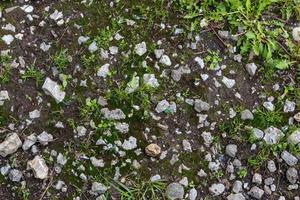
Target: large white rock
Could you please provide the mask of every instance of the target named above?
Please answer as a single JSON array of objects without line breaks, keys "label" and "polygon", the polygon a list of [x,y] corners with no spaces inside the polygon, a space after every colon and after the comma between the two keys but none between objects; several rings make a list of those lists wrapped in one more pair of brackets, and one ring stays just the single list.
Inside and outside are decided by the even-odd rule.
[{"label": "large white rock", "polygon": [[17,134],[18,133],[12,133],[8,135],[7,135],[6,139],[0,144],[0,154],[2,157],[6,157],[6,156],[11,154],[17,151],[19,147],[23,146],[22,145],[22,142]]},{"label": "large white rock", "polygon": [[2,40],[6,43],[5,44],[9,45],[14,41],[14,37],[11,35],[10,34],[2,36]]},{"label": "large white rock", "polygon": [[62,102],[65,96],[65,92],[63,91],[62,90],[59,84],[58,84],[54,81],[53,81],[49,78],[47,77],[42,87],[42,88],[46,94],[52,96],[55,100],[58,103]]},{"label": "large white rock", "polygon": [[274,127],[270,127],[268,128],[263,132],[265,133],[264,138],[263,138],[266,143],[270,145],[272,145],[278,143],[279,141],[284,135],[282,131]]},{"label": "large white rock", "polygon": [[147,47],[145,42],[142,42],[136,45],[134,50],[136,51],[134,52],[140,56],[144,55],[147,51]]},{"label": "large white rock", "polygon": [[35,178],[44,179],[46,179],[48,177],[48,173],[49,169],[46,164],[44,159],[41,157],[37,155],[38,156],[35,156],[33,160],[27,162],[27,166],[33,171]]},{"label": "large white rock", "polygon": [[106,78],[109,73],[109,66],[111,66],[107,63],[108,64],[105,64],[98,69],[97,74],[98,77]]}]

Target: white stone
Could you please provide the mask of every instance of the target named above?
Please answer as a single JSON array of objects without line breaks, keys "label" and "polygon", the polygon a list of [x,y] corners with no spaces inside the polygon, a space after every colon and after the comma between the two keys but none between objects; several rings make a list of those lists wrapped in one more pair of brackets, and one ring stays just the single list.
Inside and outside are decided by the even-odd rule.
[{"label": "white stone", "polygon": [[293,39],[298,42],[300,41],[300,27],[295,27],[294,29],[293,27],[292,33]]},{"label": "white stone", "polygon": [[44,159],[41,157],[37,155],[33,160],[27,162],[27,165],[31,170],[32,168],[35,178],[44,179],[46,179],[48,177],[48,173],[49,169],[46,164]]},{"label": "white stone", "polygon": [[235,80],[234,79],[230,79],[224,76],[223,77],[222,81],[225,86],[230,89],[231,88],[235,85]]},{"label": "white stone", "polygon": [[288,143],[296,145],[296,144],[300,143],[300,130],[298,127],[298,129],[291,133],[287,139]]},{"label": "white stone", "polygon": [[62,18],[63,18],[63,13],[58,11],[59,10],[55,10],[49,17],[51,18],[49,19],[52,19],[56,21]]},{"label": "white stone", "polygon": [[197,64],[199,65],[200,69],[203,69],[204,67],[204,63],[203,59],[199,57],[195,57],[195,59],[194,59]]},{"label": "white stone", "polygon": [[139,55],[140,56],[144,55],[147,51],[147,47],[145,42],[142,42],[138,44],[135,46],[135,53]]},{"label": "white stone", "polygon": [[14,41],[14,37],[11,35],[10,34],[2,36],[2,40],[6,43],[5,44],[9,45]]},{"label": "white stone", "polygon": [[20,7],[24,12],[29,13],[30,13],[34,10],[33,6],[29,5],[22,5],[24,6]]},{"label": "white stone", "polygon": [[160,86],[159,85],[159,84],[157,79],[156,79],[154,74],[144,74],[143,76],[144,84],[155,88]]},{"label": "white stone", "polygon": [[109,68],[110,64],[106,63],[108,64],[105,64],[98,69],[97,74],[98,77],[106,78],[109,73]]},{"label": "white stone", "polygon": [[51,47],[51,45],[49,44],[44,43],[46,42],[42,42],[40,45],[40,49],[45,52],[47,52]]},{"label": "white stone", "polygon": [[44,145],[44,146],[48,144],[48,143],[53,141],[53,137],[52,135],[47,133],[48,132],[43,131],[40,135],[37,136],[37,140],[38,140],[40,144]]},{"label": "white stone", "polygon": [[162,64],[163,64],[167,66],[171,66],[172,64],[170,59],[169,56],[165,55],[164,55],[160,58],[159,62]]},{"label": "white stone", "polygon": [[278,143],[279,141],[284,135],[282,131],[274,127],[270,127],[268,128],[264,131],[265,135],[263,139],[264,139],[264,140],[267,144],[272,145]]},{"label": "white stone", "polygon": [[60,85],[59,85],[55,82],[51,80],[51,79],[47,77],[42,87],[42,88],[46,94],[52,96],[55,100],[58,103],[62,102],[64,98],[66,93],[61,89]]},{"label": "white stone", "polygon": [[254,76],[256,72],[257,68],[257,67],[255,63],[249,63],[247,64],[246,65],[246,69],[250,76]]},{"label": "white stone", "polygon": [[2,157],[6,157],[8,155],[15,153],[18,149],[18,148],[22,146],[22,142],[19,137],[17,133],[10,133],[12,134],[8,134],[5,139],[0,145],[0,154]]},{"label": "white stone", "polygon": [[161,100],[157,105],[155,109],[156,112],[159,113],[160,113],[164,111],[169,108],[170,105],[168,101],[164,99],[165,100]]},{"label": "white stone", "polygon": [[98,49],[97,45],[95,41],[94,41],[89,45],[88,50],[92,53],[93,53],[98,50]]},{"label": "white stone", "polygon": [[289,153],[289,152],[285,150],[281,153],[281,157],[289,166],[293,166],[297,164],[298,160],[295,156]]},{"label": "white stone", "polygon": [[124,140],[123,144],[122,145],[123,149],[128,150],[132,150],[136,148],[137,146],[137,139],[135,137],[131,136],[130,136],[128,140]]},{"label": "white stone", "polygon": [[79,36],[78,41],[79,46],[80,45],[85,43],[86,42],[91,38],[87,36]]},{"label": "white stone", "polygon": [[30,112],[29,113],[29,118],[31,119],[35,119],[40,117],[40,111],[36,109],[37,110],[34,110]]},{"label": "white stone", "polygon": [[214,196],[218,196],[222,194],[225,190],[225,186],[221,183],[216,183],[218,184],[212,184],[209,188],[210,194],[211,192]]},{"label": "white stone", "polygon": [[104,118],[112,120],[116,120],[125,119],[126,117],[122,110],[120,109],[109,110],[108,108],[104,108],[100,110],[102,111],[101,112],[104,116]]},{"label": "white stone", "polygon": [[37,137],[33,134],[30,135],[26,137],[22,146],[22,148],[25,152],[27,150],[37,142]]}]

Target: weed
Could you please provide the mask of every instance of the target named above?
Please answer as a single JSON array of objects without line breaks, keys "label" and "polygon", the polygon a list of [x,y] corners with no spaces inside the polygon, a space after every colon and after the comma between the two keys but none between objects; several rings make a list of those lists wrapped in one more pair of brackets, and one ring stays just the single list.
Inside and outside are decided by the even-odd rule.
[{"label": "weed", "polygon": [[219,57],[219,53],[215,51],[208,50],[208,54],[204,59],[205,62],[209,64],[209,69],[213,69],[217,68],[217,65],[218,67],[220,60],[221,62],[221,58]]},{"label": "weed", "polygon": [[266,128],[270,126],[278,126],[283,123],[283,116],[281,112],[277,111],[268,111],[264,109],[257,109],[254,114],[254,119],[250,122],[252,126],[259,128]]},{"label": "weed", "polygon": [[238,177],[241,178],[245,178],[247,175],[247,169],[246,168],[242,168],[238,170],[237,173]]},{"label": "weed", "polygon": [[22,79],[26,80],[30,78],[34,79],[36,83],[36,86],[40,85],[42,82],[44,78],[44,74],[37,69],[33,66],[32,66],[30,67],[29,67],[21,77]]},{"label": "weed", "polygon": [[0,58],[0,83],[4,84],[5,83],[9,82],[11,75],[11,67],[10,65],[12,61],[12,57],[8,54],[4,55],[1,55]]},{"label": "weed", "polygon": [[151,181],[133,181],[132,180],[128,181],[130,185],[131,186],[127,186],[121,182],[115,181],[110,184],[119,192],[121,200],[137,200],[135,199],[144,200],[149,199],[154,200],[158,200],[165,199],[164,197],[164,193],[166,186],[166,185],[163,180]]},{"label": "weed", "polygon": [[56,52],[52,59],[53,59],[54,64],[61,73],[66,67],[69,63],[67,51],[69,50],[67,49],[62,49],[58,52]]}]

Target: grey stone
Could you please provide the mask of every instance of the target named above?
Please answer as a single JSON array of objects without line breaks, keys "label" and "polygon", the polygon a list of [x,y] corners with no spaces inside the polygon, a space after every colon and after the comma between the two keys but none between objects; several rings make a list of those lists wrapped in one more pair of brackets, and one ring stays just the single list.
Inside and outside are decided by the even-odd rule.
[{"label": "grey stone", "polygon": [[36,138],[35,134],[32,134],[26,137],[22,146],[22,149],[26,151],[27,150],[33,145],[37,142],[37,136]]},{"label": "grey stone", "polygon": [[63,154],[59,153],[57,157],[57,163],[63,166],[64,165],[67,163],[67,159]]},{"label": "grey stone", "polygon": [[23,176],[22,172],[16,169],[12,169],[12,171],[11,169],[8,176],[11,181],[16,182],[20,182],[20,180],[21,180]]},{"label": "grey stone", "polygon": [[242,189],[243,185],[241,181],[237,180],[236,180],[233,185],[232,190],[234,193],[238,193],[242,191]]},{"label": "grey stone", "polygon": [[228,78],[224,76],[223,77],[222,81],[225,86],[229,89],[230,89],[235,85],[236,81],[233,79]]},{"label": "grey stone", "polygon": [[291,184],[295,184],[297,182],[298,178],[299,178],[297,169],[293,168],[295,167],[291,167],[287,170],[286,175],[286,177]]},{"label": "grey stone", "polygon": [[263,190],[256,186],[252,187],[248,193],[250,196],[256,199],[261,199],[264,194],[264,190]]},{"label": "grey stone", "polygon": [[162,55],[162,56],[159,61],[160,63],[167,66],[171,66],[172,64],[170,59],[169,56],[165,55]]},{"label": "grey stone", "polygon": [[7,135],[5,139],[0,145],[0,154],[2,157],[6,157],[8,155],[15,153],[18,149],[18,148],[22,146],[22,142],[19,137],[17,133],[11,133]]},{"label": "grey stone", "polygon": [[263,138],[266,143],[270,145],[277,144],[279,141],[284,135],[282,131],[272,126],[270,127],[265,130],[264,131],[265,135],[264,138]]},{"label": "grey stone", "polygon": [[297,164],[298,160],[297,158],[288,152],[289,151],[284,150],[281,154],[281,158],[290,166],[293,166]]},{"label": "grey stone", "polygon": [[27,162],[27,166],[33,171],[35,178],[42,179],[46,179],[48,177],[48,173],[49,169],[46,164],[43,158],[37,155],[38,156],[35,156],[33,160]]},{"label": "grey stone", "polygon": [[106,78],[109,73],[109,69],[110,63],[109,65],[108,63],[103,65],[98,69],[97,74],[98,77]]},{"label": "grey stone", "polygon": [[160,113],[164,111],[169,108],[170,105],[168,101],[164,99],[165,100],[161,100],[157,105],[155,109],[156,112],[159,113]]},{"label": "grey stone", "polygon": [[189,194],[189,200],[196,200],[197,196],[197,190],[195,188],[191,188],[193,189],[190,189]]},{"label": "grey stone", "polygon": [[96,52],[98,49],[97,45],[95,41],[94,41],[89,45],[88,50],[92,53]]},{"label": "grey stone", "polygon": [[294,112],[296,104],[294,103],[296,102],[289,101],[287,98],[284,105],[284,112],[286,113],[290,112]]},{"label": "grey stone", "polygon": [[87,129],[83,126],[77,126],[76,129],[76,131],[79,137],[82,137],[86,135]]},{"label": "grey stone", "polygon": [[147,47],[145,42],[142,42],[138,44],[135,46],[135,53],[140,56],[144,55],[147,51]]},{"label": "grey stone", "polygon": [[112,120],[116,120],[125,119],[126,117],[122,110],[120,109],[109,110],[108,108],[104,108],[100,110],[102,111],[101,112],[104,116],[104,118]]},{"label": "grey stone", "polygon": [[91,187],[92,192],[96,194],[97,195],[102,194],[106,192],[108,188],[104,185],[101,183],[97,182],[93,182],[92,185],[92,189]]},{"label": "grey stone", "polygon": [[65,93],[66,94],[57,83],[53,81],[49,78],[47,77],[42,87],[42,88],[47,95],[49,95],[54,98],[57,103],[58,103],[62,102],[65,97]]},{"label": "grey stone", "polygon": [[228,144],[226,147],[225,151],[228,156],[229,154],[229,156],[234,158],[236,156],[237,150],[237,145],[233,144]]},{"label": "grey stone", "polygon": [[122,145],[123,149],[128,150],[132,150],[136,148],[137,146],[137,139],[135,137],[131,136],[130,136],[128,140],[124,140],[123,144]]},{"label": "grey stone", "polygon": [[208,111],[210,109],[210,105],[206,102],[199,99],[195,99],[194,104],[194,108],[197,112]]},{"label": "grey stone", "polygon": [[183,199],[184,195],[184,188],[181,184],[174,182],[170,184],[169,184],[166,189],[165,194],[168,199],[173,200],[179,200]]},{"label": "grey stone", "polygon": [[160,87],[159,86],[158,80],[155,78],[155,74],[144,74],[143,76],[144,84],[148,86],[156,88],[156,87]]},{"label": "grey stone", "polygon": [[254,117],[251,111],[247,109],[246,109],[242,111],[241,114],[241,119],[244,120],[253,120]]},{"label": "grey stone", "polygon": [[216,183],[218,184],[212,184],[209,188],[210,193],[214,195],[214,196],[218,196],[222,194],[225,190],[225,188],[224,184],[220,183]]},{"label": "grey stone", "polygon": [[257,67],[255,63],[249,63],[247,64],[246,65],[246,69],[250,76],[254,76],[256,72],[257,68]]},{"label": "grey stone", "polygon": [[239,193],[235,194],[229,194],[231,195],[227,196],[227,200],[245,200],[245,196],[244,198],[243,194]]},{"label": "grey stone", "polygon": [[11,168],[12,167],[8,164],[6,164],[6,165],[1,167],[0,170],[1,174],[4,176],[6,176],[9,172]]},{"label": "grey stone", "polygon": [[300,129],[299,129],[295,130],[295,131],[291,133],[287,139],[288,143],[295,145],[299,143],[300,143]]},{"label": "grey stone", "polygon": [[276,171],[277,170],[275,162],[273,160],[269,160],[271,161],[268,161],[267,167],[270,172],[272,173]]},{"label": "grey stone", "polygon": [[52,135],[47,133],[48,132],[43,131],[40,135],[37,136],[37,140],[40,141],[38,142],[44,146],[48,144],[48,143],[53,141],[53,137]]},{"label": "grey stone", "polygon": [[258,173],[255,173],[252,178],[252,182],[257,184],[261,184],[262,182],[262,175]]},{"label": "grey stone", "polygon": [[122,122],[118,122],[118,124],[117,122],[115,126],[116,130],[117,130],[121,133],[127,133],[129,130],[129,124],[128,124],[124,122],[120,123]]},{"label": "grey stone", "polygon": [[259,139],[258,140],[263,138],[264,136],[264,132],[261,130],[257,128],[253,128],[252,131],[252,135],[255,139]]},{"label": "grey stone", "polygon": [[80,45],[86,42],[91,38],[87,36],[79,36],[78,41],[79,46]]}]

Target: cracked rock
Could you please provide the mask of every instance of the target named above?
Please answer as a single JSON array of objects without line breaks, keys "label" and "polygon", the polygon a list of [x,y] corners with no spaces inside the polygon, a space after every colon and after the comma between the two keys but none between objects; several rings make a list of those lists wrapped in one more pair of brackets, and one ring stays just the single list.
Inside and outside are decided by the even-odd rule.
[{"label": "cracked rock", "polygon": [[44,179],[46,179],[48,176],[48,172],[49,170],[46,164],[44,159],[41,157],[37,155],[38,156],[35,156],[33,160],[27,162],[27,166],[33,171],[35,178]]},{"label": "cracked rock", "polygon": [[0,154],[2,157],[6,157],[8,155],[15,153],[18,149],[18,148],[22,146],[22,142],[19,137],[17,133],[10,133],[12,134],[8,134],[5,139],[0,145]]},{"label": "cracked rock", "polygon": [[47,77],[42,87],[42,88],[46,94],[52,96],[55,100],[58,103],[62,102],[65,97],[65,92],[61,90],[61,88],[57,83],[53,81],[49,78]]},{"label": "cracked rock", "polygon": [[264,138],[263,138],[266,143],[270,145],[277,144],[279,141],[284,135],[282,131],[276,128],[271,126],[272,127],[267,128],[264,132],[265,134]]},{"label": "cracked rock", "polygon": [[161,148],[156,144],[152,143],[153,144],[149,144],[145,149],[145,153],[149,156],[154,157],[158,156],[161,152]]},{"label": "cracked rock", "polygon": [[178,200],[183,199],[184,195],[184,188],[181,184],[174,182],[170,184],[169,184],[166,189],[165,193],[166,197],[170,200]]}]

